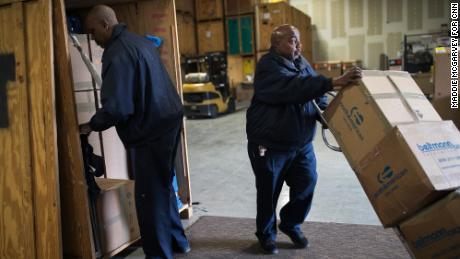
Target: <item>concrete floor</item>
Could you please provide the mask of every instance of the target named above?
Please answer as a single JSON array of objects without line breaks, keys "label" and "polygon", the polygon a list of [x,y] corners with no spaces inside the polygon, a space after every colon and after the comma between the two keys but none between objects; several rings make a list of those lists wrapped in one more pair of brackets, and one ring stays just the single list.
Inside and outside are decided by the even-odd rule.
[{"label": "concrete floor", "polygon": [[[246,117],[244,109],[232,114],[221,116],[215,119],[201,119],[187,120],[187,131],[192,197],[193,202],[199,202],[193,207],[194,214],[191,220],[183,222],[186,227],[204,215],[217,216],[256,218],[256,196],[255,181],[247,154],[247,143],[245,129]],[[318,175],[318,181],[312,207],[306,221],[332,222],[360,224],[381,225],[356,177],[342,153],[332,151],[325,146],[318,130],[314,145],[317,157]],[[287,202],[289,195],[289,189],[285,185],[280,196],[278,209]],[[125,258],[143,258],[143,250],[139,249]]]}]

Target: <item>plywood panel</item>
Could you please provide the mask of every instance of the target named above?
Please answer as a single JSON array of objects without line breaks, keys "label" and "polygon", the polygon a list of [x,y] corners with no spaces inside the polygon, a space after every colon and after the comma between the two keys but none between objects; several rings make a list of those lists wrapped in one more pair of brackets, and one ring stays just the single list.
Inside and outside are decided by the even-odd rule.
[{"label": "plywood panel", "polygon": [[[1,73],[0,91],[6,91],[7,100],[8,122],[7,128],[0,128],[0,165],[2,165],[0,185],[0,199],[2,203],[2,208],[0,216],[0,257],[5,259],[28,258],[36,258],[36,252],[34,232],[34,217],[32,179],[31,175],[32,161],[30,148],[28,100],[27,85],[28,79],[26,61],[26,52],[24,44],[24,26],[23,7],[22,3],[19,3],[0,7],[0,56],[2,65],[7,65],[6,69],[2,67]],[[8,65],[5,60],[7,53],[15,57]]]},{"label": "plywood panel", "polygon": [[198,50],[201,55],[207,52],[218,51],[225,51],[224,32],[224,25],[222,21],[213,21],[211,22],[199,22],[197,25],[197,35],[199,40],[198,43]]},{"label": "plywood panel", "polygon": [[223,18],[223,0],[196,0],[195,5],[196,3],[196,17],[197,21],[201,21],[206,20]]},{"label": "plywood panel", "polygon": [[423,23],[423,1],[417,0],[408,0],[407,7],[407,12],[408,22],[407,26],[408,30],[418,30],[422,29]]},{"label": "plywood panel", "polygon": [[437,18],[443,18],[444,16],[444,12],[445,0],[429,0],[428,3],[428,18],[432,19]]},{"label": "plywood panel", "polygon": [[318,29],[326,29],[327,24],[326,17],[326,1],[322,0],[313,0],[313,10],[312,23],[316,25]]},{"label": "plywood panel", "polygon": [[177,14],[177,25],[179,45],[179,50],[182,55],[193,55],[197,54],[196,39],[196,34],[194,18],[191,16]]},{"label": "plywood panel", "polygon": [[174,55],[174,47],[175,43],[173,37],[177,33],[174,2],[165,0],[156,0],[152,1],[142,1],[138,2],[139,30],[139,34],[148,34],[155,35],[162,38],[164,41],[160,48],[160,52],[162,60],[174,84],[176,84],[176,72]]},{"label": "plywood panel", "polygon": [[137,4],[135,3],[129,3],[125,4],[111,5],[111,6],[115,12],[119,22],[125,23],[127,26],[128,30],[132,31],[133,32],[139,33],[139,27],[138,29],[139,24],[138,21],[139,17],[137,14]]},{"label": "plywood panel", "polygon": [[403,36],[401,32],[398,32],[394,33],[388,33],[387,38],[387,53],[386,53],[389,57],[390,58],[397,58],[398,56],[398,52],[401,51],[402,53],[401,45],[403,40]]},{"label": "plywood panel", "polygon": [[368,0],[368,29],[367,34],[370,35],[380,35],[382,34],[383,26],[383,14],[382,16],[383,1],[381,0]]},{"label": "plywood panel", "polygon": [[267,4],[259,5],[258,12],[257,23],[257,27],[259,32],[258,37],[258,43],[257,45],[258,51],[264,51],[269,50],[271,44],[270,43],[271,34],[276,27],[283,24],[290,24],[293,22],[291,12],[291,8],[287,3],[281,2],[282,3]]},{"label": "plywood panel", "polygon": [[402,0],[388,0],[387,5],[387,21],[388,23],[395,22],[402,22],[403,2]]},{"label": "plywood panel", "polygon": [[352,35],[354,36],[349,36],[348,40],[349,50],[349,58],[353,60],[364,60],[365,58],[365,51],[364,53],[365,47],[364,49],[365,43],[365,36],[363,35]]},{"label": "plywood panel", "polygon": [[[176,25],[177,21],[174,1],[166,0],[152,0],[150,1],[142,1],[138,2],[139,28],[139,33],[143,34],[147,33],[156,35],[163,38],[164,42],[160,49],[161,57],[176,88],[182,98],[182,87],[179,54],[179,44],[177,38],[177,29]],[[188,207],[181,216],[189,218],[192,216],[192,204],[189,169],[188,162],[188,157],[185,122],[184,119],[184,126],[182,131],[181,138],[176,157],[176,171],[179,188],[179,195],[184,204]]]},{"label": "plywood panel", "polygon": [[253,13],[254,11],[255,6],[257,2],[256,0],[225,0],[225,6],[226,12],[225,10],[225,15],[229,16],[234,15],[238,15],[242,14]]},{"label": "plywood panel", "polygon": [[368,50],[367,59],[368,57],[367,67],[370,69],[379,69],[380,61],[380,56],[383,52],[384,54],[384,47],[383,43],[369,43],[368,46]]},{"label": "plywood panel", "polygon": [[62,249],[65,257],[87,258],[95,258],[94,247],[89,215],[89,208],[87,192],[87,187],[83,172],[84,172],[80,143],[76,109],[75,98],[73,91],[71,64],[68,46],[67,28],[62,0],[53,1],[54,36],[55,52],[56,86],[57,127],[59,158],[59,173],[61,196],[62,243]]},{"label": "plywood panel", "polygon": [[349,20],[350,28],[358,28],[363,27],[364,13],[364,4],[363,0],[349,0]]},{"label": "plywood panel", "polygon": [[228,64],[228,77],[229,83],[231,88],[235,88],[243,82],[243,58],[240,56],[228,56],[227,60]]},{"label": "plywood panel", "polygon": [[331,26],[332,38],[341,38],[346,36],[345,29],[345,17],[344,0],[337,0],[331,2]]},{"label": "plywood panel", "polygon": [[35,211],[35,234],[37,253],[35,258],[61,258],[61,230],[60,225],[59,194],[57,158],[57,139],[55,119],[55,106],[53,54],[52,31],[52,10],[51,1],[42,0],[26,2],[24,15],[26,30],[27,66],[29,108],[30,114],[29,120],[31,127],[31,150],[33,158],[33,164],[32,168]]},{"label": "plywood panel", "polygon": [[185,13],[189,14],[194,15],[195,11],[195,7],[194,2],[193,0],[175,0],[176,10],[182,13]]}]

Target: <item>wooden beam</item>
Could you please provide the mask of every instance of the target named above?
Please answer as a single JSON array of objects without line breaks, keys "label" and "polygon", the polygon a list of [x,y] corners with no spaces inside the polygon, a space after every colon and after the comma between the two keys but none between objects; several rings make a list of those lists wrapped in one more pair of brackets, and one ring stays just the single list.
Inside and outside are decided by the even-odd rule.
[{"label": "wooden beam", "polygon": [[77,118],[70,59],[65,11],[63,0],[53,0],[53,6],[55,54],[56,88],[57,127],[59,154],[59,163],[61,194],[61,210],[63,241],[63,251],[65,257],[88,258],[95,258],[95,252],[89,213],[89,204],[87,192],[87,186],[85,181]]}]

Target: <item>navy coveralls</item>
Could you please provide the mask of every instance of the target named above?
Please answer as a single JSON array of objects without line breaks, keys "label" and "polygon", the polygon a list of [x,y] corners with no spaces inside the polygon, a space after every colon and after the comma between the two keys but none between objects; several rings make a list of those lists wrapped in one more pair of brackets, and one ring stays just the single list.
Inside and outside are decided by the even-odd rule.
[{"label": "navy coveralls", "polygon": [[284,181],[290,188],[290,200],[281,210],[280,215],[282,228],[287,230],[300,231],[300,225],[305,219],[310,209],[317,178],[316,167],[316,160],[312,143],[315,132],[316,121],[318,114],[311,101],[316,100],[323,109],[326,105],[326,100],[324,94],[332,89],[332,79],[317,75],[307,61],[301,57],[292,62],[271,50],[268,54],[264,55],[257,64],[254,82],[254,95],[247,113],[247,123],[246,128],[248,140],[248,153],[256,180],[257,198],[256,236],[262,241],[269,238],[275,240],[277,231],[276,224],[276,206]]},{"label": "navy coveralls", "polygon": [[188,242],[185,236],[179,216],[174,192],[172,187],[173,167],[181,129],[183,114],[181,102],[177,93],[160,58],[158,50],[147,40],[126,30],[124,24],[120,24],[115,27],[111,38],[104,51],[103,56],[101,99],[102,106],[91,119],[90,124],[91,129],[97,131],[103,131],[115,125],[118,135],[129,151],[135,178],[135,197],[137,214],[144,251],[148,258],[173,258],[173,246],[180,248],[188,247]]}]

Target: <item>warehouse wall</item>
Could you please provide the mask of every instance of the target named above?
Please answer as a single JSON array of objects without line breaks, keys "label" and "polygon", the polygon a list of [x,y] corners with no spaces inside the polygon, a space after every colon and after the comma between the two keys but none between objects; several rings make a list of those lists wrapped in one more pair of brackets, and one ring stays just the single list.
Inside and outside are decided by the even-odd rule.
[{"label": "warehouse wall", "polygon": [[313,37],[313,51],[314,61],[359,59],[363,61],[363,65],[371,70],[379,67],[379,57],[382,52],[392,58],[398,57],[398,53],[402,48],[403,34],[413,34],[430,32],[439,30],[441,24],[449,23],[449,13],[450,3],[457,0],[290,0],[291,4],[312,17]]}]

